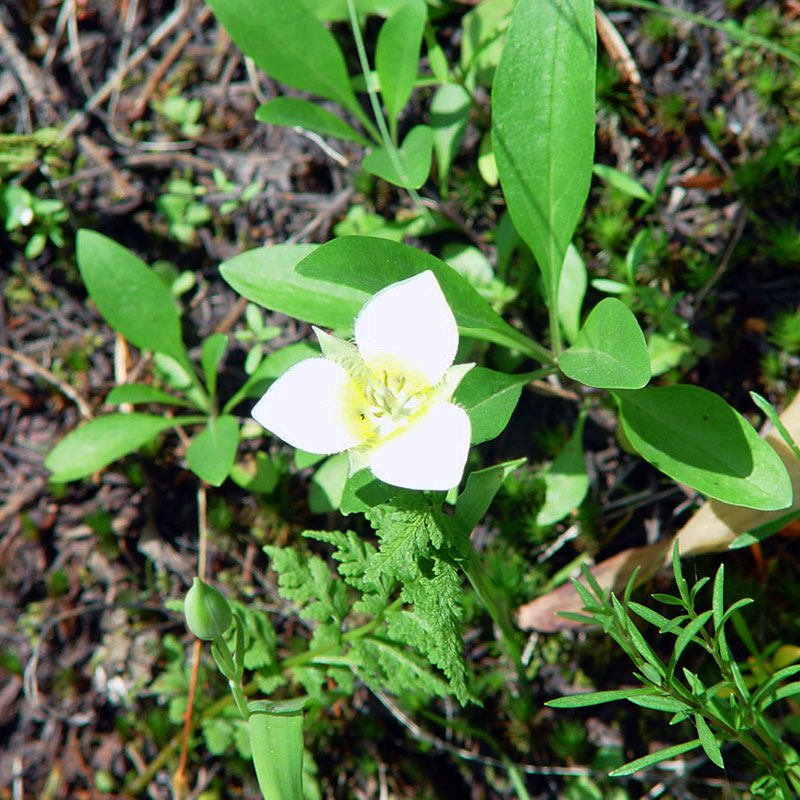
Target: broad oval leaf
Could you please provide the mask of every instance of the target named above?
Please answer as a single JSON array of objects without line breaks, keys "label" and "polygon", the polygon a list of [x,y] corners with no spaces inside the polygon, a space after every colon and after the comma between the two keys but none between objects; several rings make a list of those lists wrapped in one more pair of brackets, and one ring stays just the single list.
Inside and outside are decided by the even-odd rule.
[{"label": "broad oval leaf", "polygon": [[650,378],[650,360],[646,340],[632,312],[620,301],[614,298],[606,298],[595,306],[581,328],[572,346],[559,355],[558,362],[559,368],[569,377],[589,386],[610,389],[638,389],[646,385]]},{"label": "broad oval leaf", "polygon": [[464,278],[438,258],[410,246],[375,237],[347,236],[335,239],[319,247],[296,265],[297,273],[315,279],[314,284],[322,286],[327,282],[363,292],[364,301],[371,295],[392,283],[404,280],[426,270],[433,271],[463,334],[517,349],[541,361],[545,351],[502,319]]},{"label": "broad oval leaf", "polygon": [[288,85],[338,102],[355,113],[362,114],[352,89],[341,49],[333,36],[319,19],[299,0],[210,0],[210,5],[215,15],[239,48],[271,77]]},{"label": "broad oval leaf", "polygon": [[320,134],[367,145],[368,141],[350,125],[339,117],[315,103],[304,99],[288,97],[277,97],[257,107],[255,114],[257,120],[264,123],[293,127],[297,126]]},{"label": "broad oval leaf", "polygon": [[390,122],[396,119],[410,97],[417,77],[423,33],[427,14],[427,6],[423,0],[408,0],[384,22],[378,34],[375,55],[375,65],[378,75],[381,93]]},{"label": "broad oval leaf", "polygon": [[165,285],[155,272],[129,250],[108,237],[90,230],[82,229],[77,234],[77,263],[87,291],[107,323],[138,348],[167,354],[184,366],[189,364],[181,334],[180,318],[173,299]]},{"label": "broad oval leaf", "polygon": [[205,482],[213,486],[220,486],[231,472],[239,442],[239,424],[233,416],[223,415],[216,418],[211,418],[205,428],[193,438],[186,452],[186,460],[189,468]]},{"label": "broad oval leaf", "polygon": [[386,148],[377,148],[367,155],[362,162],[363,169],[395,185],[406,188],[419,189],[426,181],[430,172],[433,143],[433,133],[428,125],[417,125],[409,131],[396,153],[397,163]]},{"label": "broad oval leaf", "polygon": [[75,480],[88,476],[120,458],[138,449],[159,434],[176,424],[175,420],[162,417],[138,413],[113,413],[98,418],[71,432],[57,444],[45,459],[44,466],[53,473],[49,480],[59,483]]},{"label": "broad oval leaf", "polygon": [[580,213],[587,197],[592,174],[594,143],[596,44],[593,0],[518,0],[506,36],[502,56],[495,75],[492,96],[492,141],[498,172],[509,210],[518,231],[533,252],[542,273],[549,302],[556,304],[560,270]]},{"label": "broad oval leaf", "polygon": [[475,367],[468,372],[459,385],[454,395],[454,401],[468,412],[471,424],[471,444],[475,445],[494,438],[504,430],[518,402],[523,386],[538,376],[531,374],[514,375],[498,372],[482,367]]},{"label": "broad oval leaf", "polygon": [[252,755],[259,787],[263,797],[269,800],[302,800],[303,750],[303,715],[301,711],[294,713],[277,713],[259,712],[251,713],[248,720]]},{"label": "broad oval leaf", "polygon": [[285,244],[264,247],[246,251],[223,263],[220,267],[221,276],[236,291],[248,299],[268,309],[281,312],[301,320],[332,328],[347,329],[371,293],[362,290],[306,277],[295,271],[295,265],[313,252],[317,246],[305,244]]},{"label": "broad oval leaf", "polygon": [[665,387],[652,387],[636,391],[616,391],[624,432],[632,446],[647,460],[674,480],[685,483],[706,495],[728,503],[763,510],[777,510],[788,507],[792,500],[792,486],[785,467],[773,448],[759,437],[750,424],[718,395],[698,387],[680,385]]}]

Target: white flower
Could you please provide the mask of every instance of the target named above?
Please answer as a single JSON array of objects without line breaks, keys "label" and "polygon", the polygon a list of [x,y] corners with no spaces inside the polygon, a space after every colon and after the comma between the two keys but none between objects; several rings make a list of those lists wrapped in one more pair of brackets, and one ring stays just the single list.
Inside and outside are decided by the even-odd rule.
[{"label": "white flower", "polygon": [[320,455],[348,451],[351,474],[367,466],[383,482],[410,489],[446,490],[460,483],[472,434],[467,412],[450,401],[454,391],[472,364],[451,366],[458,347],[457,323],[431,270],[408,279],[386,287],[365,303],[354,323],[354,345],[314,328],[324,357],[306,359],[293,366],[273,384],[253,409],[252,416],[264,427],[295,447]]}]

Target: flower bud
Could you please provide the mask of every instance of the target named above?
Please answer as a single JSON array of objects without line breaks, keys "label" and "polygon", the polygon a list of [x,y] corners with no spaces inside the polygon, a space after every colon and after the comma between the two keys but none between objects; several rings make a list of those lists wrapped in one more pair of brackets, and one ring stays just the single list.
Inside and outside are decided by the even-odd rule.
[{"label": "flower bud", "polygon": [[219,591],[202,581],[198,577],[194,577],[192,586],[185,597],[184,610],[187,626],[196,637],[203,640],[212,641],[222,635],[232,623],[232,612],[226,599]]}]

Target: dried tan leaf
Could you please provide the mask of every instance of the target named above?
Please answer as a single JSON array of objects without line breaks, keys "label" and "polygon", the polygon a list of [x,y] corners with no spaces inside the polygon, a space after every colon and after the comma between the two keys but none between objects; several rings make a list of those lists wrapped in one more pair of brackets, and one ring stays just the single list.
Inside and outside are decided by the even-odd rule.
[{"label": "dried tan leaf", "polygon": [[[637,584],[647,581],[669,564],[674,538],[678,539],[680,556],[686,556],[725,550],[737,536],[800,507],[800,464],[777,431],[773,429],[764,438],[776,451],[789,472],[794,492],[794,502],[791,509],[767,512],[731,505],[715,500],[707,500],[675,536],[652,545],[626,550],[592,567],[591,572],[602,588],[622,592],[636,565],[640,567]],[[583,604],[571,581],[521,607],[517,610],[517,622],[521,629],[549,632],[582,627],[579,623],[559,617],[556,612],[581,612]],[[795,441],[800,440],[800,393],[779,417]]]}]

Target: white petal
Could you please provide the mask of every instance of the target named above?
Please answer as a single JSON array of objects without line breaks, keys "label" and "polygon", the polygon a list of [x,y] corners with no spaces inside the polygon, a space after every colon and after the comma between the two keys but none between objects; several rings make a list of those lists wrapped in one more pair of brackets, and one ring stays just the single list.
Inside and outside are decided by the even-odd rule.
[{"label": "white petal", "polygon": [[357,416],[352,410],[359,390],[344,368],[324,358],[309,358],[297,363],[273,383],[252,411],[252,415],[262,426],[293,446],[312,453],[323,454],[337,453],[361,443],[365,437],[365,432],[360,430]]},{"label": "white petal", "polygon": [[431,384],[437,384],[453,361],[458,345],[458,330],[454,316],[432,272],[428,270],[404,281],[387,286],[366,303],[356,319],[354,329],[356,342],[363,358],[371,367],[390,365],[405,371],[420,373]]},{"label": "white petal", "polygon": [[411,489],[446,490],[460,483],[466,461],[470,443],[471,429],[469,417],[463,409],[451,403],[441,403],[435,405],[407,430],[392,437],[372,451],[370,458],[370,468],[379,479],[390,484]]}]

